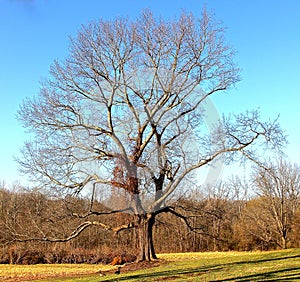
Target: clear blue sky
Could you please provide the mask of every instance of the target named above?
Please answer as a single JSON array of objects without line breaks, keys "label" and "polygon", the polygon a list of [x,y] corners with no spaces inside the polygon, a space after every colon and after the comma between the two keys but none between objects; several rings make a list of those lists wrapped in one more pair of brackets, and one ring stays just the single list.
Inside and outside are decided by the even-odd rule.
[{"label": "clear blue sky", "polygon": [[0,0],[0,95],[1,99],[0,122],[0,179],[10,183],[15,180],[23,180],[17,171],[17,166],[12,157],[17,155],[26,137],[15,116],[19,105],[25,97],[31,97],[38,93],[40,79],[48,75],[49,68],[54,59],[65,57],[68,53],[69,36],[74,36],[81,25],[98,18],[111,19],[118,15],[124,15],[134,18],[145,8],[150,8],[154,13],[163,17],[171,17],[179,14],[182,9],[200,15],[203,5],[214,11],[216,18],[221,20],[227,28],[227,38],[237,51],[236,61],[242,69],[242,81],[237,84],[236,88],[213,100],[220,113],[237,112],[259,107],[264,117],[274,117],[279,113],[282,126],[289,136],[290,144],[286,151],[291,160],[299,163],[300,159],[299,145],[300,99],[300,1],[294,0],[175,0],[83,0],[79,1],[63,0]]}]

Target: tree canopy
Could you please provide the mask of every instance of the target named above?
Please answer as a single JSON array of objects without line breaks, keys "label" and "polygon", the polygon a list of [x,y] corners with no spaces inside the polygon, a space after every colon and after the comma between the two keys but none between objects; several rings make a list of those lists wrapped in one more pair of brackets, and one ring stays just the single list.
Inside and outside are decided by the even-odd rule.
[{"label": "tree canopy", "polygon": [[[107,196],[116,193],[123,199],[123,204],[111,205],[112,212],[129,212],[137,216],[135,222],[127,224],[127,228],[138,228],[141,253],[139,259],[155,258],[151,230],[156,215],[164,210],[180,216],[167,201],[198,168],[205,167],[221,156],[225,155],[228,161],[233,160],[237,154],[256,159],[255,147],[265,145],[278,148],[283,144],[285,139],[277,120],[261,122],[258,110],[225,118],[214,126],[214,130],[207,133],[202,131],[205,112],[202,105],[213,95],[220,94],[239,81],[239,70],[234,61],[234,51],[224,40],[224,28],[204,9],[201,19],[184,12],[177,18],[168,20],[156,17],[147,9],[134,21],[121,17],[109,21],[99,20],[82,27],[75,38],[71,39],[69,56],[63,60],[54,62],[51,68],[51,78],[43,82],[39,94],[34,98],[28,98],[21,106],[18,114],[21,121],[32,134],[32,140],[26,143],[22,151],[23,155],[19,162],[23,171],[31,177],[32,182],[55,191],[70,190],[79,193],[86,187],[93,187],[91,202],[98,188]],[[91,204],[90,212],[84,217],[97,213]],[[86,227],[95,223],[87,221]]]}]

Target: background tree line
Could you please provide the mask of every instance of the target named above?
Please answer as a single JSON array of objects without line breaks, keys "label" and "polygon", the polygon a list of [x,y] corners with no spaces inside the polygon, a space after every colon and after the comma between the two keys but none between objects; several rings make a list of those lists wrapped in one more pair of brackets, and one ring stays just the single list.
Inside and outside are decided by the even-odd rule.
[{"label": "background tree line", "polygon": [[[153,229],[154,235],[154,246],[158,252],[226,251],[231,250],[265,250],[294,247],[300,247],[300,171],[298,166],[281,159],[267,168],[259,167],[253,170],[251,180],[246,183],[240,177],[233,177],[227,181],[205,189],[200,189],[186,197],[178,198],[174,206],[180,217],[167,213],[163,213],[158,216]],[[94,203],[99,211],[108,214],[102,221],[103,226],[93,226],[80,232],[79,236],[69,241],[58,240],[51,242],[35,241],[35,238],[67,238],[71,236],[73,231],[80,226],[80,219],[77,215],[88,212],[90,203],[88,197],[79,198],[70,196],[57,198],[37,191],[27,191],[18,185],[9,190],[2,182],[0,193],[0,240],[2,247],[1,263],[75,262],[109,262],[118,254],[126,260],[134,260],[136,251],[138,247],[135,237],[135,229],[129,229],[122,232],[122,237],[118,232],[114,232],[108,227],[117,225],[121,226],[130,220],[131,214],[109,213],[110,209],[96,200]],[[250,191],[254,192],[252,196],[248,195]]]}]

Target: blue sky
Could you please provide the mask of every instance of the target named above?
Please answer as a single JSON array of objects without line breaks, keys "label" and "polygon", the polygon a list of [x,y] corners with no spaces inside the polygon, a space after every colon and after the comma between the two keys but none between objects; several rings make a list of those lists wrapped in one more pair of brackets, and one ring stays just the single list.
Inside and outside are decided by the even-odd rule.
[{"label": "blue sky", "polygon": [[289,136],[289,145],[286,152],[293,162],[299,162],[300,158],[299,146],[300,135],[298,122],[300,121],[300,90],[299,86],[300,76],[300,1],[294,0],[205,0],[115,0],[105,1],[99,0],[65,1],[51,0],[0,0],[0,94],[1,100],[0,109],[0,179],[10,183],[16,180],[22,181],[22,176],[18,175],[17,166],[12,157],[17,156],[26,136],[15,117],[19,105],[25,97],[31,97],[39,92],[39,81],[48,75],[49,68],[54,59],[63,58],[68,54],[69,36],[75,36],[81,25],[98,18],[112,19],[116,16],[124,15],[134,19],[145,8],[150,8],[156,14],[166,18],[178,15],[183,9],[199,16],[204,5],[214,12],[217,19],[221,20],[227,28],[227,38],[237,51],[236,59],[237,63],[242,69],[242,81],[224,95],[217,97],[213,100],[219,113],[238,112],[260,107],[263,118],[274,117],[280,114],[280,123]]}]

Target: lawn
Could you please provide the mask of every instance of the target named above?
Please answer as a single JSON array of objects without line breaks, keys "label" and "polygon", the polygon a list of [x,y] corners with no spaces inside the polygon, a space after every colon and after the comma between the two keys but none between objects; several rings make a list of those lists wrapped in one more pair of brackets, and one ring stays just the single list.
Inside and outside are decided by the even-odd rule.
[{"label": "lawn", "polygon": [[[120,275],[113,274],[113,266],[91,265],[42,265],[28,266],[0,265],[0,281],[40,281],[69,282],[130,281],[300,281],[300,249],[289,249],[291,250],[264,252],[220,252],[198,253],[170,254],[160,254],[159,258],[165,262],[152,268],[141,269],[134,271],[125,271],[129,266],[125,266]],[[97,272],[102,269],[107,275],[102,277]]]}]

